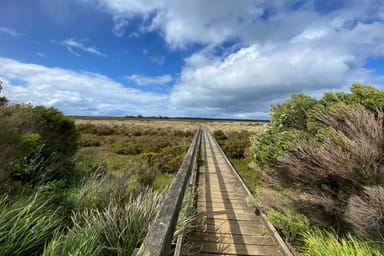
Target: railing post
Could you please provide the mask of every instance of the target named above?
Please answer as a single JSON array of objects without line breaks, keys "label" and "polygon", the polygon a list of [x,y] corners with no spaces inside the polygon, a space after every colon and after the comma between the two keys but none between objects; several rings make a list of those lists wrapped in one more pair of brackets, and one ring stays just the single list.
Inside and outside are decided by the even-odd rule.
[{"label": "railing post", "polygon": [[176,175],[175,179],[168,191],[163,203],[158,212],[144,240],[139,249],[132,254],[132,256],[169,256],[171,249],[171,243],[176,225],[184,194],[192,168],[194,164],[195,155],[198,150],[201,133],[201,129],[199,128],[195,135],[191,144]]}]

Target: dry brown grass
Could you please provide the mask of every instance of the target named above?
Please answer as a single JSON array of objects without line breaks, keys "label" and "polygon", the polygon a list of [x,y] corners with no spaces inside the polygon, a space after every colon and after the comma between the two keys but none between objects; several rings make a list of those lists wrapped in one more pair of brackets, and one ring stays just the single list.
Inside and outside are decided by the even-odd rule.
[{"label": "dry brown grass", "polygon": [[106,125],[111,127],[120,128],[128,127],[131,129],[136,129],[140,130],[147,129],[158,129],[173,130],[192,131],[196,129],[197,122],[192,121],[188,121],[167,119],[123,119],[125,118],[117,119],[96,119],[88,118],[90,119],[82,118],[76,118],[75,121],[76,125],[85,124],[89,123],[95,125]]},{"label": "dry brown grass", "polygon": [[347,212],[346,216],[348,221],[354,226],[357,231],[363,235],[371,237],[375,239],[384,239],[384,186],[374,186],[372,187],[366,187],[362,196],[354,196],[349,199]]},{"label": "dry brown grass", "polygon": [[221,130],[227,133],[245,131],[247,131],[251,133],[255,133],[259,131],[262,126],[262,124],[252,122],[240,121],[203,121],[205,122],[200,123],[212,133],[217,130]]}]

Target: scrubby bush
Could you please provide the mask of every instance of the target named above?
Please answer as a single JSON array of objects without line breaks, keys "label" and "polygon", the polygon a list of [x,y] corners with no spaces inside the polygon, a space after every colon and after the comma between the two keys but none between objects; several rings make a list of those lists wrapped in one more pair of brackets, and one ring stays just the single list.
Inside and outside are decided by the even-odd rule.
[{"label": "scrubby bush", "polygon": [[56,180],[70,180],[73,175],[73,169],[71,165],[71,158],[77,149],[77,142],[79,135],[73,121],[65,116],[54,108],[34,107],[27,105],[13,105],[0,107],[0,149],[3,153],[0,157],[0,179],[3,183],[2,190],[8,190],[14,186],[9,183],[18,182],[35,186]]},{"label": "scrubby bush", "polygon": [[87,134],[92,134],[101,136],[110,135],[114,134],[116,132],[115,129],[108,125],[104,125],[98,124],[100,125],[95,125],[90,123],[86,123],[84,124],[80,124],[79,123],[78,128],[82,133]]},{"label": "scrubby bush", "polygon": [[252,140],[253,161],[260,166],[265,165],[272,167],[274,171],[270,172],[281,184],[295,192],[296,196],[296,206],[314,223],[332,227],[338,232],[354,231],[373,239],[378,239],[382,236],[383,216],[381,189],[384,183],[384,115],[382,111],[384,100],[384,93],[371,86],[363,86],[357,83],[352,85],[350,93],[326,93],[323,98],[317,101],[303,95],[295,95],[287,102],[272,108],[272,124],[262,132],[254,136]]},{"label": "scrubby bush", "polygon": [[287,213],[282,213],[278,211],[274,210],[269,210],[267,213],[267,217],[271,222],[284,236],[286,240],[291,242],[296,241],[301,237],[302,233],[310,231],[310,223],[308,219],[305,215],[291,212],[292,211],[287,211]]},{"label": "scrubby bush", "polygon": [[255,135],[251,137],[251,152],[253,152],[253,158],[256,163],[261,166],[266,165],[274,165],[278,164],[282,156],[296,143],[298,139],[305,136],[305,134],[303,131],[292,129],[284,130],[274,127],[269,126],[265,126],[260,132]]},{"label": "scrubby bush", "polygon": [[310,97],[303,94],[293,94],[291,99],[280,105],[272,105],[270,113],[271,117],[271,122],[273,126],[280,128],[289,129],[306,130],[307,111],[313,107],[317,102],[316,100]]},{"label": "scrubby bush", "polygon": [[221,130],[215,130],[213,135],[214,135],[215,138],[219,143],[224,140],[228,138],[227,137],[223,131]]},{"label": "scrubby bush", "polygon": [[159,153],[153,152],[148,152],[141,154],[141,157],[147,161],[149,165],[163,172],[170,173],[176,173],[181,164],[184,157],[184,155],[187,150],[187,148],[183,146],[168,146],[164,148]]}]

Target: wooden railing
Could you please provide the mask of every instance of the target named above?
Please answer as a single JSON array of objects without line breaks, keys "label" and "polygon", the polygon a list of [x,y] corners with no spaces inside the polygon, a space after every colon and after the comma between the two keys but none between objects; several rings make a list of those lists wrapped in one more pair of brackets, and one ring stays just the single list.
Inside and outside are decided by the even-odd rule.
[{"label": "wooden railing", "polygon": [[174,181],[169,189],[164,201],[140,247],[131,255],[134,256],[169,256],[171,249],[171,243],[176,226],[180,209],[188,182],[192,172],[193,173],[192,177],[195,177],[197,168],[198,152],[200,147],[202,130],[199,128],[195,135],[191,144],[176,175]]}]

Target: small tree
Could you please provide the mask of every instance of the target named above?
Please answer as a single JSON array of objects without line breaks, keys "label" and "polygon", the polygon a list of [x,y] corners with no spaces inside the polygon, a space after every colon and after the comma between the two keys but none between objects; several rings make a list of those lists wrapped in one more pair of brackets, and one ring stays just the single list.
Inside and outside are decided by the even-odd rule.
[{"label": "small tree", "polygon": [[[4,106],[8,103],[8,99],[5,97],[0,97],[0,106]],[[3,83],[0,79],[0,94],[3,88]]]}]

